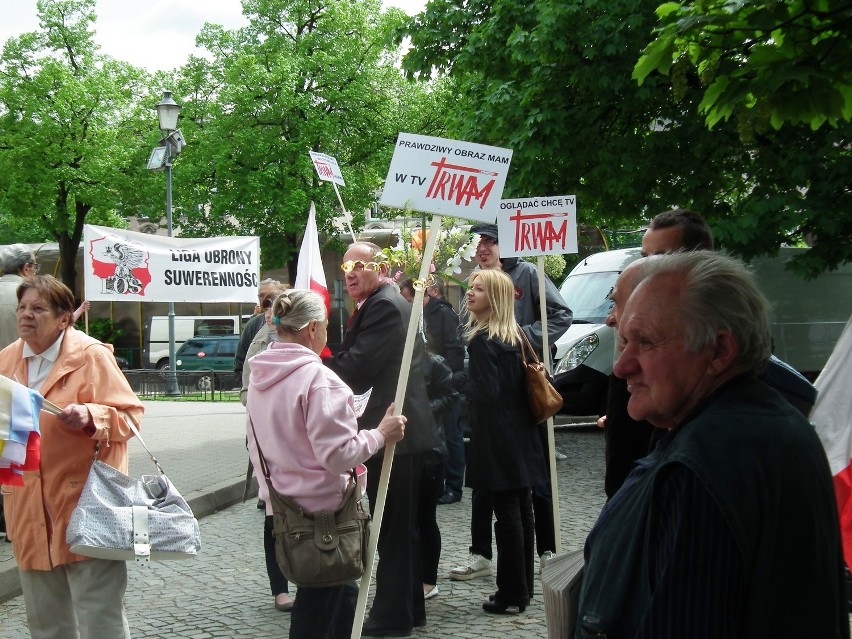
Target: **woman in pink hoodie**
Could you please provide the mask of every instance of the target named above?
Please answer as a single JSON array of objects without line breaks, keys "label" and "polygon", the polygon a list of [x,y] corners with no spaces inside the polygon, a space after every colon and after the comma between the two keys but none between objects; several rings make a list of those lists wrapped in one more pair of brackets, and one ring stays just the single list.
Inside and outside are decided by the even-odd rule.
[{"label": "woman in pink hoodie", "polygon": [[[322,297],[311,290],[287,290],[273,301],[272,313],[278,340],[251,359],[251,371],[247,402],[249,424],[247,428],[249,454],[257,475],[262,476],[257,449],[259,443],[270,472],[271,482],[275,490],[293,499],[308,511],[337,510],[353,469],[389,443],[400,441],[404,434],[405,416],[392,416],[392,404],[377,429],[358,431],[353,394],[334,372],[323,365],[319,356],[327,341],[327,311]],[[340,639],[350,637],[358,586],[352,582],[342,586],[318,588],[300,588],[293,608],[289,639],[317,638]],[[272,515],[266,483],[259,483],[260,497],[266,502],[267,514]],[[359,480],[365,480],[366,469],[359,469]]]}]

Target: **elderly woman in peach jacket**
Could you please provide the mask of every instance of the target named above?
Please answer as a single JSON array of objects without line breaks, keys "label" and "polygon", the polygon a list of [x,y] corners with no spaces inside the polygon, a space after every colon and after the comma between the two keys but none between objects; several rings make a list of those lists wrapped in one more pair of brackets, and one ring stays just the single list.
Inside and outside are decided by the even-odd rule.
[{"label": "elderly woman in peach jacket", "polygon": [[110,348],[70,326],[75,307],[71,290],[51,276],[37,276],[22,283],[18,289],[17,325],[20,338],[0,352],[0,373],[36,390],[63,410],[56,416],[41,413],[41,461],[39,471],[24,473],[24,487],[4,487],[8,533],[20,572],[30,632],[33,639],[55,639],[78,636],[82,639],[130,637],[123,604],[127,578],[125,562],[86,558],[71,552],[65,540],[68,522],[81,494],[98,447],[98,459],[126,473],[128,469],[127,441],[133,434],[124,421],[129,418],[138,428],[144,409],[118,367]]}]

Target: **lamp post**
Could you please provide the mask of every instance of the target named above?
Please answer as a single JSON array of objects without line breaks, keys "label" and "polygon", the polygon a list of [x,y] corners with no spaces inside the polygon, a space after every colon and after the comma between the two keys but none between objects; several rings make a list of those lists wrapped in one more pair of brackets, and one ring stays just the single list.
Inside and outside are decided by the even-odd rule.
[{"label": "lamp post", "polygon": [[[163,137],[162,143],[165,148],[164,164],[166,175],[166,203],[167,233],[170,239],[173,235],[172,210],[172,164],[171,164],[173,145],[171,138],[177,129],[177,121],[181,107],[172,99],[170,91],[164,91],[162,99],[156,106],[159,122],[159,128]],[[175,319],[174,302],[169,301],[168,306],[169,360],[169,370],[167,374],[167,382],[165,394],[169,396],[180,396],[180,390],[177,382],[175,348]],[[175,150],[180,151],[180,143]],[[183,137],[179,136],[181,142]]]}]

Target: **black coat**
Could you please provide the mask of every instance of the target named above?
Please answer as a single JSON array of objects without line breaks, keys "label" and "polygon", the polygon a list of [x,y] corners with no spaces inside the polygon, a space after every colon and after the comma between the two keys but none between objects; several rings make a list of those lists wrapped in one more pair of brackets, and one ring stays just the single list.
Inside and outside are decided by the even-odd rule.
[{"label": "black coat", "polygon": [[547,480],[544,458],[539,435],[528,403],[525,379],[522,368],[519,347],[488,339],[480,333],[468,343],[469,365],[468,397],[469,401],[469,419],[471,427],[470,452],[467,468],[467,482],[472,488],[490,491],[509,490],[532,486]]},{"label": "black coat", "polygon": [[424,329],[430,350],[444,358],[453,373],[458,373],[464,370],[464,348],[461,340],[459,316],[448,302],[442,299],[432,298],[423,308]]},{"label": "black coat", "polygon": [[[372,393],[364,413],[358,421],[359,429],[372,429],[377,427],[395,397],[411,310],[411,306],[392,285],[382,285],[365,300],[355,315],[353,323],[345,335],[338,354],[324,360],[325,364],[339,375],[355,394],[361,394],[372,388]],[[415,342],[402,413],[407,419],[405,437],[396,447],[396,454],[400,455],[426,452],[440,447],[441,441],[430,407],[426,391],[424,365],[424,348],[422,338],[418,333]]]}]

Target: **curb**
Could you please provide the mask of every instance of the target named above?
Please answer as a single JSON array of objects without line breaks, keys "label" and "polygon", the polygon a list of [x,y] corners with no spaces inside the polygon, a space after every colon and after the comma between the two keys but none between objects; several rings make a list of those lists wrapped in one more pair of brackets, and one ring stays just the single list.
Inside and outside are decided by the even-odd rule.
[{"label": "curb", "polygon": [[[243,478],[237,481],[226,481],[215,485],[204,491],[198,491],[185,497],[196,519],[201,519],[229,507],[242,501],[245,482]],[[9,564],[0,567],[0,603],[21,595],[22,591],[17,566],[10,552],[9,560],[0,560],[0,564]],[[251,485],[246,499],[255,498],[257,494],[257,482],[256,477],[252,477]],[[0,543],[6,543],[4,538]]]}]

